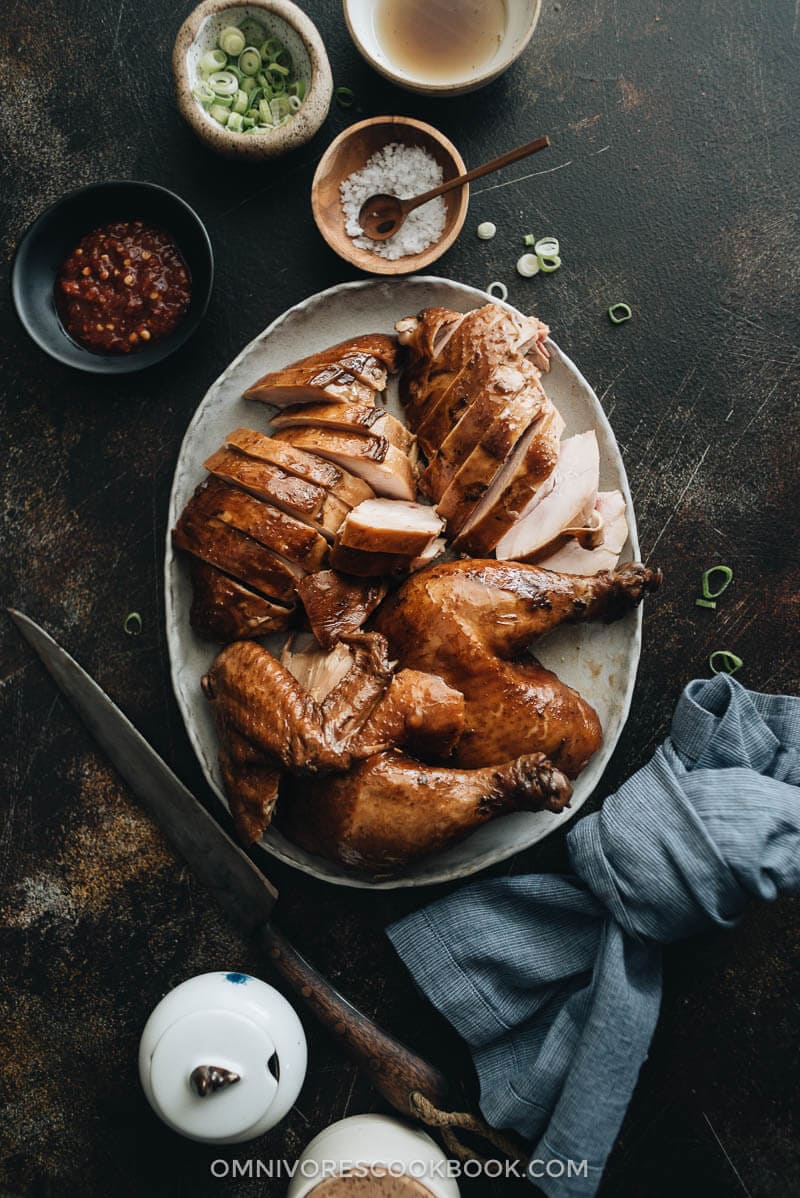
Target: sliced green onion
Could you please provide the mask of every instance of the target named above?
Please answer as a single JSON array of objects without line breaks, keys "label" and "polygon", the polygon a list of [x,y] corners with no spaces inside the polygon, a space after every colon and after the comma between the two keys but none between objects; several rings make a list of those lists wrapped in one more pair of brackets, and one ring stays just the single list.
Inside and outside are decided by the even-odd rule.
[{"label": "sliced green onion", "polygon": [[227,55],[236,58],[240,55],[246,44],[245,36],[240,28],[233,26],[228,26],[223,29],[220,34],[218,40],[218,44],[221,50]]},{"label": "sliced green onion", "polygon": [[257,83],[255,78],[251,76],[244,76],[241,82],[241,89],[249,96],[257,87]]},{"label": "sliced green onion", "polygon": [[254,127],[256,122],[253,118],[248,115],[244,115],[242,119],[242,125],[244,131],[248,131]]},{"label": "sliced green onion", "polygon": [[[727,650],[717,650],[712,652],[708,659],[708,664],[713,674],[726,673],[730,675],[733,674],[743,666],[743,660],[737,655],[731,651]],[[721,661],[718,667],[714,662],[717,658]]]},{"label": "sliced green onion", "polygon": [[209,115],[220,124],[224,126],[226,125],[230,114],[227,108],[218,103],[214,103],[208,110]]},{"label": "sliced green onion", "polygon": [[135,611],[129,613],[126,617],[123,626],[124,632],[130,636],[137,636],[141,634],[143,626],[143,621],[140,613]]},{"label": "sliced green onion", "polygon": [[249,106],[249,99],[248,95],[245,91],[241,89],[237,91],[232,103],[233,112],[237,114],[244,114],[247,110]]},{"label": "sliced green onion", "polygon": [[524,244],[529,247],[534,247],[536,239],[532,233],[527,233],[524,237]]},{"label": "sliced green onion", "polygon": [[258,50],[252,46],[247,46],[241,53],[238,60],[238,65],[243,74],[247,76],[256,76],[261,68],[261,59]]},{"label": "sliced green onion", "polygon": [[306,93],[306,84],[304,80],[297,80],[289,85],[287,89],[290,95],[294,95],[302,101],[305,99]]},{"label": "sliced green onion", "polygon": [[486,291],[489,295],[500,300],[501,302],[505,302],[508,297],[508,289],[502,281],[493,281],[487,286]]},{"label": "sliced green onion", "polygon": [[272,125],[272,114],[270,106],[270,101],[263,99],[258,102],[259,118],[263,124]]},{"label": "sliced green onion", "polygon": [[538,254],[536,255],[540,270],[544,273],[551,273],[559,269],[562,263],[561,258],[557,255],[546,255]]},{"label": "sliced green onion", "polygon": [[216,100],[216,94],[206,81],[199,81],[193,89],[193,95],[205,108]]},{"label": "sliced green onion", "polygon": [[355,100],[355,94],[351,88],[344,86],[340,86],[335,89],[335,98],[340,107],[345,108],[350,108],[354,106]]},{"label": "sliced green onion", "polygon": [[496,234],[496,225],[490,221],[483,221],[477,226],[476,233],[477,237],[482,240],[491,240]]},{"label": "sliced green onion", "polygon": [[232,109],[233,103],[233,96],[221,96],[215,94],[213,103],[225,109]]},{"label": "sliced green onion", "polygon": [[269,63],[266,69],[271,73],[277,73],[282,76],[288,76],[290,72],[289,68],[281,65],[274,61]]},{"label": "sliced green onion", "polygon": [[522,276],[527,278],[532,277],[538,273],[541,268],[541,264],[539,259],[536,255],[529,253],[525,253],[519,258],[516,264],[517,272]]},{"label": "sliced green onion", "polygon": [[239,27],[246,40],[246,44],[256,47],[262,44],[266,36],[266,30],[260,22],[253,18],[248,17],[240,22]]},{"label": "sliced green onion", "polygon": [[238,80],[230,71],[224,70],[220,70],[212,73],[208,78],[208,82],[211,87],[217,96],[234,96],[238,89]]},{"label": "sliced green onion", "polygon": [[716,609],[716,602],[713,600],[709,600],[702,598],[697,598],[695,601],[696,606],[714,610]]},{"label": "sliced green onion", "polygon": [[538,255],[545,257],[557,257],[560,252],[560,247],[558,238],[552,237],[544,237],[537,240],[534,245],[534,252]]},{"label": "sliced green onion", "polygon": [[246,77],[235,62],[230,61],[226,69],[236,77],[239,86],[241,86],[242,82]]},{"label": "sliced green onion", "polygon": [[241,113],[234,111],[229,115],[226,128],[234,132],[243,132],[243,119]]},{"label": "sliced green onion", "polygon": [[282,43],[276,37],[270,37],[262,42],[259,47],[259,52],[264,62],[268,62],[274,60],[280,53],[283,49]]},{"label": "sliced green onion", "polygon": [[608,315],[612,323],[617,324],[622,323],[628,320],[632,317],[632,309],[625,303],[619,302],[612,305],[608,308]]},{"label": "sliced green onion", "polygon": [[290,96],[288,101],[291,112],[294,113],[298,111],[302,106],[302,102],[300,98],[295,95]]},{"label": "sliced green onion", "polygon": [[200,70],[209,73],[224,68],[227,63],[227,55],[220,49],[214,49],[205,53],[200,59],[198,65]]},{"label": "sliced green onion", "polygon": [[[733,578],[733,571],[728,565],[715,565],[706,570],[702,576],[702,594],[705,599],[710,600],[718,598],[727,588],[730,584]],[[711,578],[718,573],[721,577],[721,582],[716,590],[712,590]]]}]

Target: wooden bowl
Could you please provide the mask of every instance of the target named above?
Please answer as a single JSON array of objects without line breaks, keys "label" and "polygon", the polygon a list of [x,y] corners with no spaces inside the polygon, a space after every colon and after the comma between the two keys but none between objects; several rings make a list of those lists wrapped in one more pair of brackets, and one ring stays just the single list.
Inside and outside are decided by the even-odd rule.
[{"label": "wooden bowl", "polygon": [[442,196],[446,209],[445,228],[440,239],[421,252],[389,260],[370,250],[358,247],[347,233],[339,188],[341,182],[363,166],[372,155],[389,143],[398,142],[423,148],[433,156],[441,166],[446,180],[466,172],[466,167],[458,151],[448,138],[432,126],[415,119],[397,116],[382,116],[356,123],[345,130],[331,143],[319,163],[313,179],[311,195],[313,213],[318,229],[330,247],[344,260],[369,273],[387,275],[409,274],[427,267],[443,255],[459,235],[465,220],[469,198],[468,184]]}]

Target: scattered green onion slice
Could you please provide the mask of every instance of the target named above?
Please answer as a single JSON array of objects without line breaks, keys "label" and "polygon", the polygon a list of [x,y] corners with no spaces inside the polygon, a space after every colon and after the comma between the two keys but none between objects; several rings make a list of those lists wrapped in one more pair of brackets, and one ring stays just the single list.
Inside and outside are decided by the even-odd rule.
[{"label": "scattered green onion slice", "polygon": [[193,95],[205,108],[216,100],[216,94],[206,81],[199,81],[193,89]]},{"label": "scattered green onion slice", "polygon": [[551,236],[541,238],[536,241],[534,245],[534,252],[538,255],[545,257],[557,257],[560,252],[560,246],[557,238]]},{"label": "scattered green onion slice", "polygon": [[245,76],[256,76],[261,68],[261,59],[258,50],[252,46],[247,46],[241,53],[238,59],[238,66]]},{"label": "scattered green onion slice", "polygon": [[302,105],[302,101],[297,95],[293,95],[289,97],[289,108],[292,113],[298,112]]},{"label": "scattered green onion slice", "polygon": [[539,253],[536,256],[540,270],[544,273],[551,273],[559,269],[562,263],[560,258],[557,254],[551,255],[546,255]]},{"label": "scattered green onion slice", "polygon": [[218,40],[219,47],[227,56],[238,57],[246,45],[245,35],[240,28],[233,26],[228,26],[223,29],[220,34]]},{"label": "scattered green onion slice", "polygon": [[209,115],[216,121],[222,125],[226,125],[230,114],[227,108],[219,103],[214,103],[208,110]]},{"label": "scattered green onion slice", "polygon": [[257,87],[257,83],[255,78],[251,76],[245,76],[241,82],[241,89],[249,96]]},{"label": "scattered green onion slice", "polygon": [[284,77],[290,74],[290,69],[274,61],[268,64],[267,69],[270,73],[276,73]]},{"label": "scattered green onion slice", "polygon": [[717,606],[715,600],[710,600],[703,598],[697,598],[695,601],[696,606],[714,610]]},{"label": "scattered green onion slice", "polygon": [[529,247],[533,247],[535,244],[535,236],[531,233],[527,233],[524,237],[524,244]]},{"label": "scattered green onion slice", "polygon": [[288,85],[287,90],[290,95],[294,95],[302,101],[305,99],[306,93],[306,84],[304,80],[298,80]]},{"label": "scattered green onion slice", "polygon": [[227,70],[218,70],[209,75],[207,82],[218,96],[234,96],[238,88],[238,81],[236,77],[233,73]]},{"label": "scattered green onion slice", "polygon": [[482,240],[491,240],[496,234],[496,225],[490,221],[485,221],[478,224],[476,232],[477,237]]},{"label": "scattered green onion slice", "polygon": [[259,44],[259,52],[264,62],[268,62],[277,58],[283,50],[283,46],[277,38],[271,37]]},{"label": "scattered green onion slice", "polygon": [[226,128],[234,132],[243,132],[243,119],[241,114],[237,111],[233,111],[229,115]]},{"label": "scattered green onion slice", "polygon": [[[718,598],[727,588],[730,584],[733,578],[733,571],[728,565],[715,565],[706,570],[702,576],[702,594],[705,599],[710,600]],[[712,590],[712,577],[716,574],[720,574],[722,581],[716,590]]]},{"label": "scattered green onion slice", "polygon": [[203,72],[207,73],[221,69],[225,67],[227,63],[227,56],[224,51],[215,48],[209,51],[202,56],[199,61],[199,69]]},{"label": "scattered green onion slice", "polygon": [[240,88],[236,93],[232,103],[233,112],[241,115],[245,113],[249,106],[249,98],[247,93]]},{"label": "scattered green onion slice", "polygon": [[227,109],[232,109],[233,105],[233,96],[221,96],[215,94],[213,102],[216,106]]},{"label": "scattered green onion slice", "polygon": [[[731,651],[727,650],[716,650],[709,655],[708,662],[709,667],[713,674],[725,673],[732,675],[744,665],[743,660],[737,655]],[[718,668],[715,664],[715,659],[720,658],[720,664]]]},{"label": "scattered green onion slice", "polygon": [[486,291],[489,295],[500,300],[501,302],[505,302],[508,297],[508,287],[501,281],[493,281],[487,286]]},{"label": "scattered green onion slice", "polygon": [[355,94],[351,88],[344,86],[340,86],[335,89],[335,98],[340,107],[345,108],[353,107],[355,102]]},{"label": "scattered green onion slice", "polygon": [[625,303],[619,302],[612,305],[608,308],[608,315],[612,323],[617,324],[622,323],[632,318],[632,309]]},{"label": "scattered green onion slice", "polygon": [[253,118],[248,115],[244,115],[242,119],[243,130],[248,131],[254,127],[256,122]]},{"label": "scattered green onion slice", "polygon": [[538,258],[535,254],[525,253],[517,260],[516,267],[517,272],[522,276],[528,278],[538,274],[541,268],[541,264]]},{"label": "scattered green onion slice", "polygon": [[123,626],[124,632],[130,636],[137,636],[141,634],[143,626],[143,621],[139,612],[134,611],[128,614],[125,619]]}]

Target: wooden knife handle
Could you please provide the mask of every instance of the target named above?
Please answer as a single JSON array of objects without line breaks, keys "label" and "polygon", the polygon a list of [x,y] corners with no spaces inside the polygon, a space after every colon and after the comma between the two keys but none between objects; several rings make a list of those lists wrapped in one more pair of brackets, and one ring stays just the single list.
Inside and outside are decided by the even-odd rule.
[{"label": "wooden knife handle", "polygon": [[368,1077],[373,1085],[396,1110],[407,1117],[412,1116],[411,1095],[418,1091],[439,1108],[446,1102],[447,1082],[438,1070],[387,1033],[345,998],[295,950],[273,926],[269,924],[259,931],[259,938],[267,950],[273,969],[292,991],[298,1002],[340,1041],[344,1050]]}]

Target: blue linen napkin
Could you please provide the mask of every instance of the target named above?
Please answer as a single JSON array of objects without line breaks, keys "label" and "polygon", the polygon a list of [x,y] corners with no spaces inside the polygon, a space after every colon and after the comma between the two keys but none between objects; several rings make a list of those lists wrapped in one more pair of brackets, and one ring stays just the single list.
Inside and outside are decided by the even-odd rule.
[{"label": "blue linen napkin", "polygon": [[574,876],[542,875],[496,879],[473,884],[390,926],[387,934],[420,988],[469,1044],[480,1082],[482,1112],[492,1126],[512,1128],[535,1144],[528,1175],[552,1198],[590,1198],[594,1195],[647,1053],[657,1020],[661,994],[661,945],[716,926],[734,927],[751,897],[769,900],[800,891],[800,699],[751,693],[727,675],[690,682],[679,699],[668,738],[648,763],[605,802],[600,812],[579,820],[566,839]]}]

